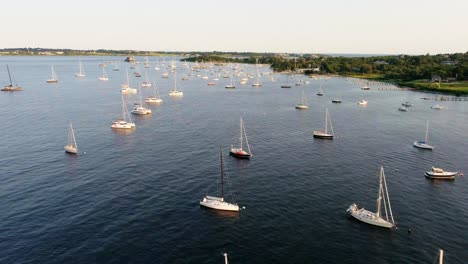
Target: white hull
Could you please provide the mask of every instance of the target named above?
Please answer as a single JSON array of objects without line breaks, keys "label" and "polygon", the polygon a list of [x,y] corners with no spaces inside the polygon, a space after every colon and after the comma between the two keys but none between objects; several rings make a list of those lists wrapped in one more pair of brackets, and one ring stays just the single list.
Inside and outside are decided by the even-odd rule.
[{"label": "white hull", "polygon": [[103,81],[107,81],[110,79],[107,77],[98,77],[98,80]]},{"label": "white hull", "polygon": [[78,73],[74,75],[77,77],[84,77],[87,75]]},{"label": "white hull", "polygon": [[153,97],[149,97],[145,99],[145,102],[148,103],[159,103],[163,102],[163,100],[159,98]]},{"label": "white hull", "polygon": [[308,109],[308,106],[307,105],[299,104],[294,107],[297,109],[303,110]]},{"label": "white hull", "polygon": [[72,145],[66,145],[64,148],[67,153],[76,154],[78,153],[78,149]]},{"label": "white hull", "polygon": [[365,208],[358,209],[357,205],[356,204],[352,204],[347,211],[356,219],[363,222],[368,224],[386,228],[390,228],[394,227],[394,224],[383,219],[379,217],[374,213],[364,209]]},{"label": "white hull", "polygon": [[217,210],[230,211],[235,211],[235,212],[239,211],[239,207],[237,204],[233,204],[225,202],[223,198],[222,198],[206,196],[200,201],[200,205],[209,208]]},{"label": "white hull", "polygon": [[179,91],[177,91],[171,90],[169,93],[170,96],[177,96],[175,97],[179,96],[183,96],[183,92]]},{"label": "white hull", "polygon": [[131,129],[135,128],[135,124],[134,123],[130,123],[122,120],[123,121],[114,121],[112,125],[111,124],[111,128],[116,129]]},{"label": "white hull", "polygon": [[415,141],[413,144],[413,146],[419,148],[423,149],[427,149],[432,150],[434,147],[423,142],[421,142]]},{"label": "white hull", "polygon": [[123,94],[135,94],[137,93],[137,89],[133,88],[126,87],[128,88],[122,88],[121,91]]}]

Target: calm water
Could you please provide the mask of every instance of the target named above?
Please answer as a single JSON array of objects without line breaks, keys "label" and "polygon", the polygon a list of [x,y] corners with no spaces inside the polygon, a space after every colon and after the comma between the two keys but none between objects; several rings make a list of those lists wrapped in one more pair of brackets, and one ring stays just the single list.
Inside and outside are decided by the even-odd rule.
[{"label": "calm water", "polygon": [[[206,86],[206,80],[192,76],[189,81],[177,81],[184,94],[181,100],[173,100],[167,95],[174,79],[161,79],[162,71],[148,70],[149,77],[156,80],[165,103],[151,107],[153,115],[147,118],[134,118],[137,128],[133,133],[118,133],[110,129],[111,122],[120,116],[121,106],[119,89],[125,78],[123,57],[104,58],[88,57],[81,58],[87,75],[83,80],[73,76],[78,70],[78,57],[0,57],[0,65],[9,64],[16,81],[26,89],[22,92],[0,94],[0,112],[5,125],[0,128],[0,263],[223,263],[222,252],[228,252],[232,263],[434,263],[440,248],[446,249],[446,263],[468,263],[468,182],[465,175],[452,182],[427,180],[422,174],[433,165],[452,170],[468,171],[468,102],[441,102],[449,109],[440,111],[429,109],[436,102],[419,100],[428,94],[405,91],[362,91],[341,77],[322,81],[325,94],[322,98],[315,95],[321,81],[304,78],[310,84],[290,89],[281,89],[285,76],[274,76],[279,80],[273,83],[263,75],[263,87],[239,86],[232,91],[223,88],[230,80],[221,78],[216,86]],[[375,211],[379,165],[385,165],[390,196],[398,230],[387,230],[366,225],[349,218],[345,211],[352,202]],[[200,208],[198,201],[206,193],[215,194],[219,163],[218,146],[225,150],[225,167],[238,203],[247,208],[236,215],[226,214]],[[243,116],[254,158],[247,162],[227,156],[228,147],[237,142],[240,116]],[[313,140],[312,131],[323,127],[325,107],[328,107],[336,134],[334,141]],[[73,121],[80,153],[75,156],[64,154],[69,119]],[[104,60],[121,60],[120,72],[113,72],[111,64],[107,68],[110,82],[96,81],[102,70],[97,65]],[[424,138],[426,122],[431,120],[429,140],[436,148],[431,152],[412,148],[412,141]],[[308,111],[295,111],[294,106],[300,97],[303,88],[311,106]],[[51,64],[55,67],[60,84],[46,84]],[[411,100],[415,105],[407,113],[397,111],[400,103]],[[139,95],[126,96],[128,106],[139,100]],[[356,103],[361,97],[370,101],[367,107],[359,107]],[[142,79],[131,76],[133,87],[144,78],[144,69],[141,64]],[[7,82],[7,72],[1,68],[0,77],[2,84]],[[178,79],[188,72],[178,63]],[[337,96],[341,96],[343,104],[330,103]],[[143,88],[144,97],[152,93],[152,88]],[[253,66],[246,66],[247,70],[254,73]]]}]

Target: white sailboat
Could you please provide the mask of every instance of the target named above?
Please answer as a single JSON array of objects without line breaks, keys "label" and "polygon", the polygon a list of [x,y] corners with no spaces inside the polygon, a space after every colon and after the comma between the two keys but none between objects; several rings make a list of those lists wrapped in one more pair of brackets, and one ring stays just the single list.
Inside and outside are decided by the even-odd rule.
[{"label": "white sailboat", "polygon": [[234,83],[233,82],[232,76],[230,76],[230,84],[228,84],[224,87],[227,89],[234,89],[235,87]]},{"label": "white sailboat", "polygon": [[413,146],[418,148],[432,150],[434,147],[428,144],[428,136],[429,120],[427,120],[426,129],[425,140],[423,141],[414,141]]},{"label": "white sailboat", "polygon": [[319,96],[323,96],[322,84],[320,84],[320,89],[318,93],[316,94]]},{"label": "white sailboat", "polygon": [[[246,134],[244,123],[242,117],[240,119],[240,138],[239,136],[240,142],[239,147],[237,148],[232,145],[231,144],[230,151],[230,155],[238,158],[245,159],[249,159],[249,158],[254,155],[252,154],[250,148]],[[245,142],[247,149],[247,151],[243,148],[244,142]]]},{"label": "white sailboat", "polygon": [[71,120],[69,125],[68,132],[68,143],[64,148],[66,152],[72,154],[76,154],[78,153],[78,149],[74,132],[72,125],[72,124]]},{"label": "white sailboat", "polygon": [[302,94],[301,103],[297,104],[296,104],[295,108],[300,110],[304,110],[308,109],[308,105],[306,97],[304,95],[304,90],[302,90]]},{"label": "white sailboat", "polygon": [[157,87],[155,81],[153,85],[155,94],[154,96],[148,96],[145,100],[146,103],[160,103],[164,101],[160,98]]},{"label": "white sailboat", "polygon": [[102,66],[102,76],[98,77],[98,80],[103,81],[108,81],[109,79],[104,66],[103,68]]},{"label": "white sailboat", "polygon": [[[121,94],[122,104],[122,119],[118,119],[112,122],[111,128],[116,129],[131,129],[135,128],[135,124],[131,122],[131,118],[124,100],[123,94]],[[128,117],[128,122],[127,120]]]},{"label": "white sailboat", "polygon": [[259,77],[260,79],[260,74],[258,68],[258,57],[256,60],[256,66],[255,64],[256,70],[256,82],[252,84],[252,87],[260,87],[262,86],[262,82],[261,84]]},{"label": "white sailboat", "polygon": [[58,81],[57,76],[54,70],[54,68],[55,67],[51,66],[51,78],[45,81],[48,83],[57,83]]},{"label": "white sailboat", "polygon": [[[325,130],[323,131],[313,131],[313,134],[314,138],[331,139],[333,139],[334,135],[333,127],[331,121],[330,117],[328,113],[328,109],[326,107],[325,124]],[[330,126],[331,134],[329,133],[328,126]]]},{"label": "white sailboat", "polygon": [[152,114],[152,110],[148,109],[144,107],[143,106],[142,101],[142,97],[141,86],[140,89],[140,102],[139,104],[135,104],[134,107],[131,112],[133,114],[139,115],[143,115]]},{"label": "white sailboat", "polygon": [[152,84],[151,83],[148,79],[148,75],[146,71],[145,72],[145,81],[141,83],[141,87],[151,87]]},{"label": "white sailboat", "polygon": [[119,68],[118,63],[115,63],[113,69],[113,71],[119,71]]},{"label": "white sailboat", "polygon": [[6,65],[9,78],[10,84],[2,87],[1,91],[8,91],[6,92],[15,91],[22,91],[23,89],[23,88],[17,85],[13,85],[13,84],[11,76],[8,65]]},{"label": "white sailboat", "polygon": [[86,76],[84,71],[83,66],[81,61],[79,61],[79,73],[76,73],[75,76],[78,77],[84,77]]},{"label": "white sailboat", "polygon": [[[347,211],[356,219],[365,223],[381,227],[388,228],[392,228],[396,226],[393,216],[390,202],[388,192],[384,170],[383,166],[381,166],[379,180],[379,189],[378,196],[377,200],[376,213],[368,211],[363,208],[359,208],[355,203],[351,204]],[[382,209],[382,200],[384,207],[385,219],[383,218]]]},{"label": "white sailboat", "polygon": [[281,88],[291,88],[291,84],[290,86],[289,81],[290,78],[288,74],[285,74],[286,82],[285,84],[281,85]]},{"label": "white sailboat", "polygon": [[169,96],[178,97],[183,96],[183,92],[182,91],[178,91],[177,88],[176,81],[177,79],[175,71],[174,74],[174,88],[169,91]]},{"label": "white sailboat", "polygon": [[133,94],[137,93],[137,89],[133,88],[132,89],[129,85],[129,81],[128,68],[126,71],[126,75],[127,79],[126,77],[127,82],[128,83],[121,85],[121,93],[124,94]]},{"label": "white sailboat", "polygon": [[235,211],[235,212],[239,211],[239,206],[235,203],[229,203],[225,201],[224,196],[224,179],[223,160],[222,151],[220,147],[220,184],[221,193],[220,197],[211,196],[205,195],[201,201],[200,200],[200,205],[209,208],[217,210],[230,211]]},{"label": "white sailboat", "polygon": [[145,56],[145,60],[144,65],[145,68],[150,68],[150,64],[148,60],[148,56]]}]

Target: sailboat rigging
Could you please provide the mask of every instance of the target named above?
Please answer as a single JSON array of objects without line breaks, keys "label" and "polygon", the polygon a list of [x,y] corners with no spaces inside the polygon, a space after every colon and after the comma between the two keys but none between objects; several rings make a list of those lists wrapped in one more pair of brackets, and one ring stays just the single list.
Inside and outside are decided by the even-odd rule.
[{"label": "sailboat rigging", "polygon": [[64,148],[66,152],[72,154],[76,154],[78,153],[78,149],[74,132],[72,125],[72,124],[71,120],[69,125],[68,132],[68,143]]},{"label": "sailboat rigging", "polygon": [[[368,211],[363,208],[359,208],[355,203],[351,204],[347,211],[356,219],[365,223],[386,228],[390,228],[397,227],[394,220],[390,202],[388,192],[384,170],[383,166],[381,166],[379,178],[379,188],[377,201],[376,208],[376,213]],[[382,202],[384,206],[385,219],[383,218],[382,209]]]},{"label": "sailboat rigging", "polygon": [[429,124],[429,120],[427,120],[426,128],[425,139],[424,141],[420,140],[421,141],[414,141],[413,146],[419,148],[423,149],[432,150],[434,147],[428,144],[428,134]]},{"label": "sailboat rigging", "polygon": [[4,87],[0,90],[3,91],[22,91],[23,89],[22,87],[15,85],[13,85],[13,84],[10,72],[8,65],[6,65],[9,78],[10,84],[8,85],[2,86]]},{"label": "sailboat rigging", "polygon": [[56,83],[58,82],[56,74],[54,70],[54,68],[55,67],[51,66],[51,78],[45,81],[48,83]]},{"label": "sailboat rigging", "polygon": [[[333,127],[331,121],[328,111],[327,107],[326,109],[325,122],[325,130],[323,131],[313,131],[313,134],[314,138],[331,139],[333,139],[334,135]],[[331,133],[329,133],[328,126],[330,126]]]},{"label": "sailboat rigging", "polygon": [[229,203],[225,201],[224,194],[224,186],[225,182],[224,178],[223,159],[222,150],[220,146],[220,183],[221,193],[220,197],[211,196],[205,195],[201,201],[200,200],[200,205],[206,207],[217,210],[230,211],[235,211],[235,212],[239,211],[239,207],[237,203]]},{"label": "sailboat rigging", "polygon": [[[254,155],[252,154],[250,148],[246,134],[244,123],[242,117],[240,119],[240,144],[238,148],[237,148],[232,145],[231,146],[230,151],[230,155],[235,157],[238,158],[245,159],[249,159],[249,158]],[[246,151],[243,147],[244,143],[245,142],[247,149]],[[242,139],[246,138],[245,139],[245,140]]]}]

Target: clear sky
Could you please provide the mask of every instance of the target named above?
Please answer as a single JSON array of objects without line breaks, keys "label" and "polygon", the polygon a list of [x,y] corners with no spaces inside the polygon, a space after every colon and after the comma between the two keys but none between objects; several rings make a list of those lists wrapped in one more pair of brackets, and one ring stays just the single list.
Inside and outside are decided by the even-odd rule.
[{"label": "clear sky", "polygon": [[270,52],[333,53],[409,54],[468,52],[468,0],[323,0],[319,1],[313,0],[229,0],[130,0],[81,0],[77,1],[57,0],[2,1],[1,7],[2,19],[0,26],[0,48],[34,47],[82,49],[121,49],[177,51],[245,51]]}]

